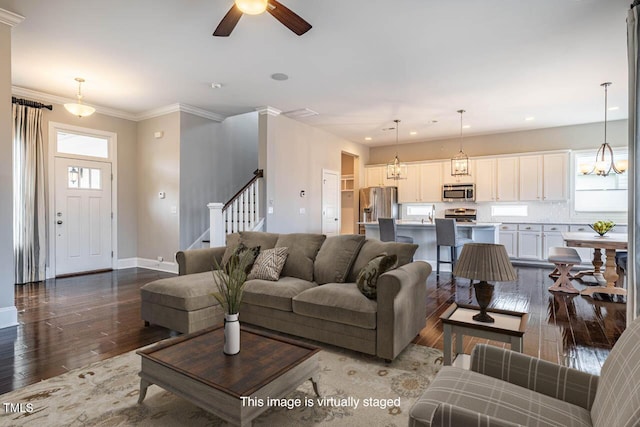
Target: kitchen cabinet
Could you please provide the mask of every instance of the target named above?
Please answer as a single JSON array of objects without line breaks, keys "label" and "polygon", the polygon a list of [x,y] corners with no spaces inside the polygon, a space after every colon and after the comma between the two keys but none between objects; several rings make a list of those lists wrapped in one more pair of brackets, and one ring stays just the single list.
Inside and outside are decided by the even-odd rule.
[{"label": "kitchen cabinet", "polygon": [[369,166],[365,167],[365,182],[367,187],[384,186],[398,186],[398,181],[391,179],[386,179],[386,175],[387,169],[385,164],[380,166]]},{"label": "kitchen cabinet", "polygon": [[499,243],[505,246],[508,256],[511,258],[518,258],[518,236],[517,225],[513,224],[502,224],[499,229]]},{"label": "kitchen cabinet", "polygon": [[568,169],[569,153],[554,153],[541,155],[523,156],[519,157],[519,200],[524,201],[566,201],[568,198]]},{"label": "kitchen cabinet", "polygon": [[427,163],[419,163],[407,165],[407,179],[398,181],[398,197],[399,203],[431,203],[441,201],[442,181],[442,166],[441,162],[431,162]]},{"label": "kitchen cabinet", "polygon": [[519,160],[519,200],[524,201],[538,201],[542,200],[543,194],[543,156],[539,155],[533,156],[521,156]]},{"label": "kitchen cabinet", "polygon": [[518,169],[519,163],[519,157],[500,157],[496,159],[496,190],[495,192],[497,201],[518,201],[519,183]]},{"label": "kitchen cabinet", "polygon": [[[583,264],[588,264],[592,263],[593,258],[594,250],[593,248],[581,248],[575,247],[576,250],[580,256]],[[591,232],[596,233],[587,225],[569,225],[569,231],[574,232]]]},{"label": "kitchen cabinet", "polygon": [[476,187],[476,202],[491,201],[496,201],[496,158],[484,158],[475,160],[476,180],[475,179]]},{"label": "kitchen cabinet", "polygon": [[547,261],[549,254],[549,249],[552,247],[564,247],[565,245],[564,239],[562,237],[562,232],[569,231],[569,225],[545,224],[543,226],[543,246],[542,259]]},{"label": "kitchen cabinet", "polygon": [[518,258],[525,260],[542,260],[542,226],[538,224],[518,224]]},{"label": "kitchen cabinet", "polygon": [[461,183],[467,183],[471,184],[475,183],[475,160],[469,159],[469,167],[470,175],[452,176],[451,173],[451,160],[446,160],[442,162],[442,184]]}]

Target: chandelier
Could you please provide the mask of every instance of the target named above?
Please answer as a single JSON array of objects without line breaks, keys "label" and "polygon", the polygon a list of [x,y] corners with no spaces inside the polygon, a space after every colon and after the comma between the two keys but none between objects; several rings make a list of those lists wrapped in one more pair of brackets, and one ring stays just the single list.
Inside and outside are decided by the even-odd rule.
[{"label": "chandelier", "polygon": [[470,175],[469,170],[469,157],[464,153],[463,148],[463,113],[466,111],[461,109],[456,111],[460,114],[460,149],[458,154],[454,156],[451,160],[451,176],[459,176]]},{"label": "chandelier", "polygon": [[95,108],[84,104],[82,102],[83,97],[81,91],[81,84],[86,81],[82,78],[77,77],[75,79],[78,83],[77,103],[65,103],[64,106],[67,111],[76,116],[80,118],[92,115],[95,111]]},{"label": "chandelier", "polygon": [[396,130],[396,153],[394,158],[391,162],[387,163],[387,179],[396,180],[400,180],[407,179],[407,165],[404,163],[400,163],[397,152],[399,126],[400,120],[398,119],[393,120],[396,124],[395,128]]},{"label": "chandelier", "polygon": [[613,83],[609,82],[605,82],[600,85],[605,88],[604,133],[604,141],[597,151],[594,165],[584,164],[580,164],[580,172],[584,175],[594,174],[601,176],[607,176],[611,173],[620,174],[624,173],[628,168],[628,160],[621,160],[615,163],[613,151],[607,140],[607,126],[608,96],[607,98],[608,87]]}]

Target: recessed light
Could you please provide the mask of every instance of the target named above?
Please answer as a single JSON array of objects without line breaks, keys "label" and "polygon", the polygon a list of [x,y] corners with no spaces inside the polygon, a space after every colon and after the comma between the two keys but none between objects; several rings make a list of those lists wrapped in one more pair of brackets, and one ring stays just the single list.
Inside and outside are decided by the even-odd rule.
[{"label": "recessed light", "polygon": [[611,106],[613,107],[609,107],[608,110],[611,111],[619,110],[619,107],[617,106]]},{"label": "recessed light", "polygon": [[372,139],[372,137],[365,137],[364,140],[367,141],[371,141]]},{"label": "recessed light", "polygon": [[417,135],[417,131],[412,131],[411,130],[410,135]]},{"label": "recessed light", "polygon": [[211,83],[211,88],[213,89],[217,89],[222,88],[222,84],[220,83]]},{"label": "recessed light", "polygon": [[271,75],[271,77],[272,79],[278,81],[283,81],[288,80],[289,76],[283,73],[275,73]]},{"label": "recessed light", "polygon": [[527,117],[526,116],[525,121],[531,121],[535,120],[535,117],[531,116]]},{"label": "recessed light", "polygon": [[463,128],[466,129],[471,128],[471,125],[464,125]]}]

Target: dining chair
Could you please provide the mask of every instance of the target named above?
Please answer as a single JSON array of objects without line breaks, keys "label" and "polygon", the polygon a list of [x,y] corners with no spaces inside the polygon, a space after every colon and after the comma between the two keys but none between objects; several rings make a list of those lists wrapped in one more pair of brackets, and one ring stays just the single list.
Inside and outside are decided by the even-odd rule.
[{"label": "dining chair", "polygon": [[384,242],[392,242],[413,243],[413,238],[408,236],[401,236],[397,235],[396,230],[396,220],[393,218],[378,218],[380,236],[380,240]]}]

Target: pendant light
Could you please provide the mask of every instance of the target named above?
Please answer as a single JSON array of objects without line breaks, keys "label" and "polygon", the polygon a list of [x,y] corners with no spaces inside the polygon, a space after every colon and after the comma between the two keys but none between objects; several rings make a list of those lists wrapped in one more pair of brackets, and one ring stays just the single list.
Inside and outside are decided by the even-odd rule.
[{"label": "pendant light", "polygon": [[398,118],[393,121],[396,123],[395,130],[396,128],[396,151],[395,158],[391,162],[387,164],[387,179],[396,180],[400,180],[407,179],[407,165],[404,163],[400,163],[397,152],[398,140],[399,125],[400,121]]},{"label": "pendant light", "polygon": [[460,149],[458,154],[451,159],[451,176],[461,176],[470,175],[469,168],[469,157],[464,153],[463,148],[463,113],[466,111],[461,109],[456,111],[460,114]]},{"label": "pendant light", "polygon": [[593,166],[582,164],[580,168],[581,173],[585,175],[593,174],[601,176],[607,176],[611,173],[620,174],[624,173],[628,168],[628,161],[626,160],[615,162],[612,148],[607,141],[607,123],[608,101],[608,87],[613,83],[609,82],[601,83],[601,85],[605,90],[604,128],[604,140],[602,144],[599,148],[596,154],[595,164]]},{"label": "pendant light", "polygon": [[68,103],[64,104],[65,109],[74,115],[80,118],[92,115],[95,111],[95,108],[84,104],[82,102],[83,97],[81,91],[81,84],[86,81],[82,78],[78,77],[74,80],[78,82],[77,103]]}]

